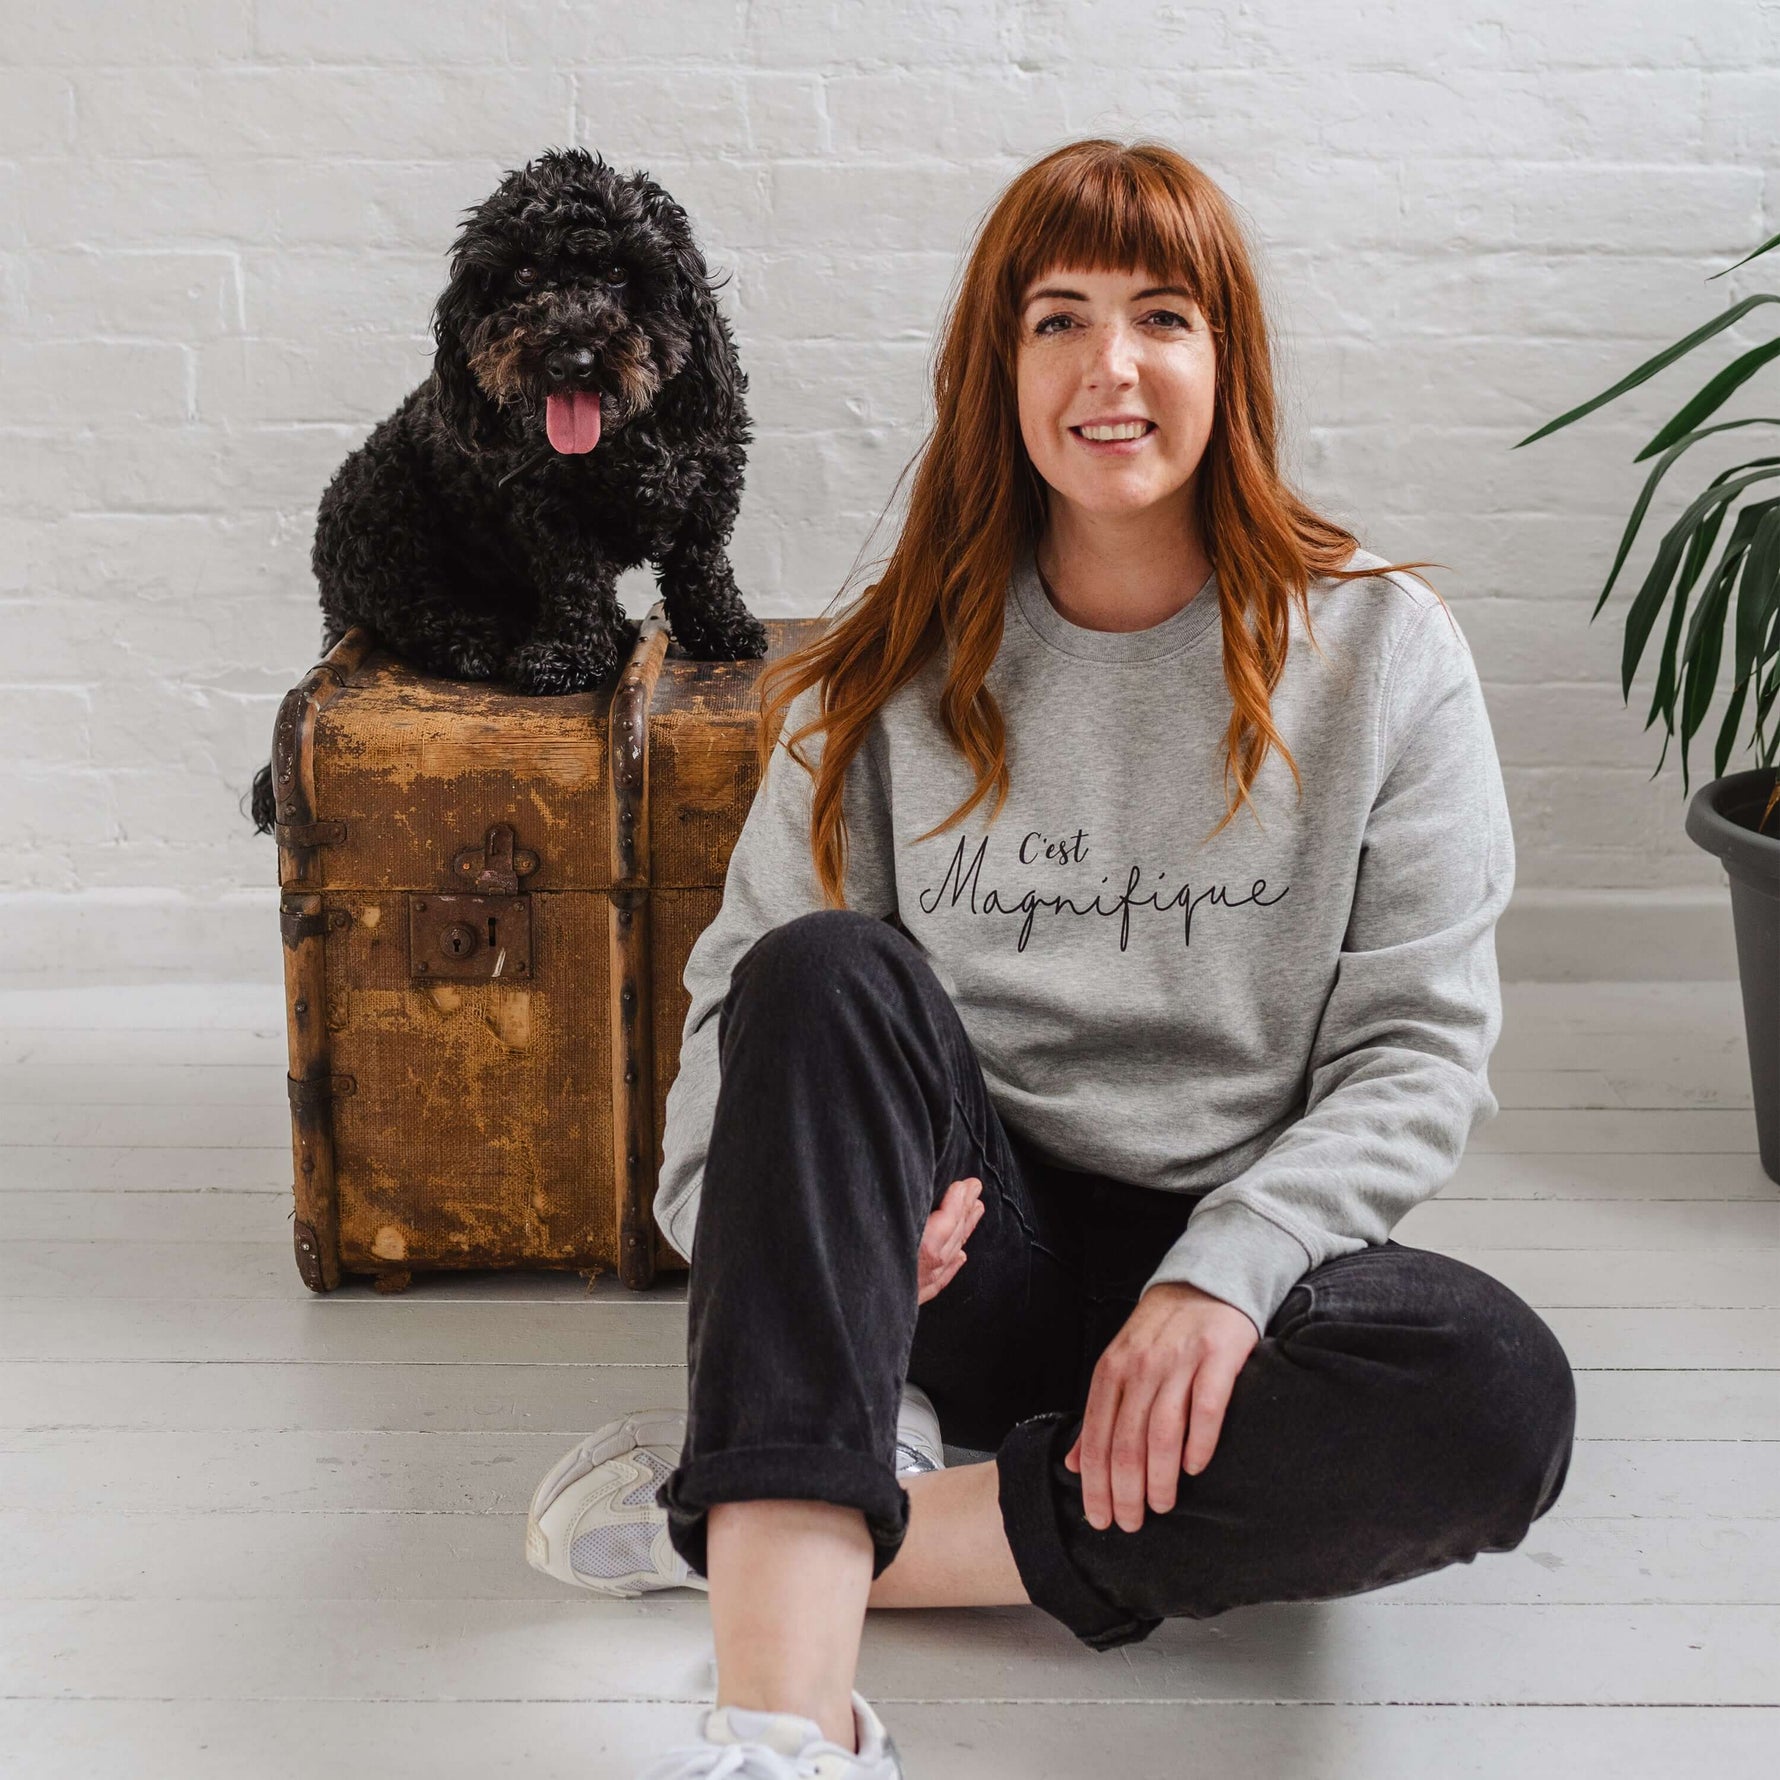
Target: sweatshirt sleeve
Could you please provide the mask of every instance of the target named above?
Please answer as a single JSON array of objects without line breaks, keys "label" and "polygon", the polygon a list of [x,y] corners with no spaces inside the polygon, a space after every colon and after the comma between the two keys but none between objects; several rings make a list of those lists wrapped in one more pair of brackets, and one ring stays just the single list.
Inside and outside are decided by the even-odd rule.
[{"label": "sweatshirt sleeve", "polygon": [[1378,788],[1364,828],[1351,911],[1333,983],[1308,1061],[1305,1111],[1255,1163],[1205,1196],[1147,1283],[1187,1282],[1242,1309],[1261,1331],[1303,1272],[1386,1239],[1401,1217],[1452,1178],[1474,1126],[1499,1111],[1486,1071],[1502,1023],[1494,927],[1514,885],[1515,851],[1500,766],[1473,657],[1458,623],[1437,600],[1412,621],[1391,662],[1381,702]]},{"label": "sweatshirt sleeve", "polygon": [[[675,1250],[690,1261],[700,1192],[719,1088],[718,1019],[734,966],[764,932],[825,904],[809,849],[813,779],[787,752],[786,737],[820,713],[820,682],[799,694],[789,707],[778,741],[731,852],[719,911],[690,948],[682,979],[691,1000],[682,1032],[677,1072],[665,1102],[662,1158],[653,1210],[657,1225]],[[850,761],[843,796],[848,842],[844,886],[848,907],[881,919],[896,910],[889,804],[874,730]],[[799,745],[813,764],[821,762],[826,736],[817,731]]]}]

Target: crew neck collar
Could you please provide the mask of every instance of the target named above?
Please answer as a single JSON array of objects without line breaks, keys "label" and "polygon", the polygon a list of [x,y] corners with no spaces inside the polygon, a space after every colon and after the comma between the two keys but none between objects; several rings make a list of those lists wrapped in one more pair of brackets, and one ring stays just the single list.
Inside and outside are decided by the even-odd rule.
[{"label": "crew neck collar", "polygon": [[1042,585],[1033,552],[1027,550],[1016,566],[1012,585],[1019,610],[1044,642],[1062,652],[1079,658],[1110,662],[1142,662],[1173,655],[1194,644],[1214,623],[1220,613],[1215,569],[1192,599],[1160,624],[1133,631],[1106,631],[1081,626],[1067,619],[1053,606]]}]

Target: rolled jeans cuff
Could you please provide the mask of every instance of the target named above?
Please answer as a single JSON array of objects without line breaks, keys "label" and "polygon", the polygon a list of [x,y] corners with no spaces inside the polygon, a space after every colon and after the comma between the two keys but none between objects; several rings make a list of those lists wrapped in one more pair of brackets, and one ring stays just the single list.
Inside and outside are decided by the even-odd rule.
[{"label": "rolled jeans cuff", "polygon": [[706,1576],[706,1519],[709,1508],[721,1502],[769,1499],[819,1500],[862,1510],[874,1546],[873,1580],[893,1561],[906,1534],[911,1502],[888,1464],[842,1448],[799,1445],[726,1449],[693,1458],[679,1466],[661,1485],[656,1500],[666,1509],[670,1543],[697,1575]]},{"label": "rolled jeans cuff", "polygon": [[1060,1622],[1091,1648],[1105,1650],[1148,1638],[1162,1620],[1134,1616],[1084,1580],[1069,1560],[1057,1515],[1077,1480],[1063,1463],[1079,1418],[1057,1411],[1017,1423],[1005,1436],[996,1454],[999,1502],[1005,1532],[1018,1571],[1031,1601]]}]

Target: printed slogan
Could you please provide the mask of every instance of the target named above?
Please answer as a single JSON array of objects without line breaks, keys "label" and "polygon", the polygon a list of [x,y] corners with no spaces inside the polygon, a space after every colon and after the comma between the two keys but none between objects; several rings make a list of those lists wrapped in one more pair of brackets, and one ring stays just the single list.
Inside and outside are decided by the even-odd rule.
[{"label": "printed slogan", "polygon": [[[1156,871],[1152,888],[1143,890],[1144,868],[1134,862],[1124,869],[1121,888],[1095,890],[1090,901],[1071,894],[1045,894],[1033,887],[1017,892],[982,882],[989,837],[985,835],[971,854],[969,838],[961,835],[940,883],[920,892],[917,899],[923,911],[930,914],[967,900],[970,913],[978,915],[1024,914],[1016,949],[1024,952],[1038,913],[1086,918],[1119,918],[1119,951],[1127,950],[1133,911],[1179,912],[1183,945],[1191,945],[1193,914],[1204,903],[1228,909],[1271,907],[1286,895],[1289,885],[1270,895],[1267,879],[1257,878],[1243,891],[1220,882],[1195,889],[1188,880],[1167,887],[1167,871]],[[1081,829],[1061,841],[1031,830],[1019,843],[1016,860],[1023,867],[1084,867],[1092,871],[1087,830]],[[1112,873],[1100,877],[1101,887],[1115,884]]]}]

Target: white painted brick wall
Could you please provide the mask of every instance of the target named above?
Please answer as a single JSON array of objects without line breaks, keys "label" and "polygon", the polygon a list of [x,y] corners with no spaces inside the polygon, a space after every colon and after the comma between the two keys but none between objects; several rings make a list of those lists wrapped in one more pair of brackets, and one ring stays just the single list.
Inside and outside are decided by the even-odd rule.
[{"label": "white painted brick wall", "polygon": [[[1203,164],[1239,202],[1257,246],[1279,344],[1291,472],[1308,496],[1392,555],[1434,558],[1481,662],[1515,812],[1523,909],[1583,912],[1521,949],[1544,958],[1615,909],[1664,971],[1726,967],[1720,869],[1684,838],[1677,750],[1655,782],[1647,669],[1627,711],[1616,688],[1625,594],[1587,618],[1643,470],[1629,458],[1702,377],[1685,366],[1555,439],[1516,453],[1512,442],[1748,291],[1780,287],[1775,258],[1704,283],[1779,227],[1780,9],[1765,0],[1391,3],[1267,0],[1238,9],[1137,0],[663,0],[662,5],[388,0],[73,0],[10,8],[0,47],[0,576],[7,645],[0,667],[0,886],[15,946],[5,973],[276,975],[272,849],[237,813],[283,691],[313,659],[319,629],[308,559],[316,499],[336,464],[429,368],[428,314],[460,216],[514,164],[571,141],[655,173],[688,208],[728,286],[758,429],[735,553],[742,584],[763,616],[816,613],[839,587],[922,431],[931,338],[973,223],[1020,165],[1077,134],[1160,135]],[[1684,473],[1691,484],[1754,449],[1748,436]],[[1772,375],[1727,411],[1772,412]],[[1710,361],[1772,333],[1760,315]],[[643,571],[625,583],[633,612],[654,596]],[[1716,708],[1693,760],[1707,769]]]}]

